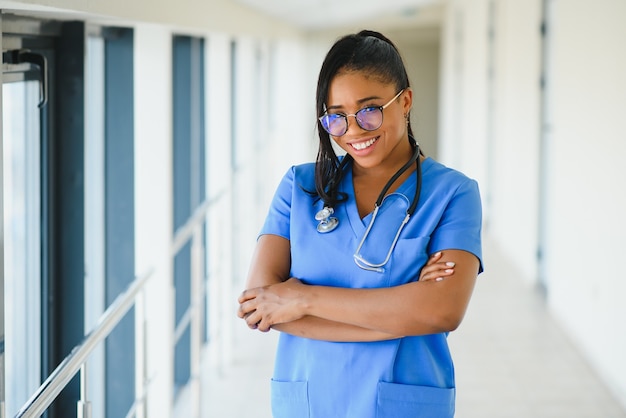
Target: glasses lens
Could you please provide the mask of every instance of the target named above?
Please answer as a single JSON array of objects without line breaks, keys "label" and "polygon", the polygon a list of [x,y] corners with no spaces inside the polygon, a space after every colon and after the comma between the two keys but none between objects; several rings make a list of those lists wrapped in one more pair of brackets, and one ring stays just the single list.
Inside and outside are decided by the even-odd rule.
[{"label": "glasses lens", "polygon": [[338,114],[326,114],[319,119],[324,129],[331,135],[336,136],[340,136],[344,134],[347,130],[347,120],[345,116]]},{"label": "glasses lens", "polygon": [[380,107],[368,107],[358,111],[356,114],[356,119],[360,127],[366,130],[370,131],[378,129],[382,125],[383,117],[383,113]]}]

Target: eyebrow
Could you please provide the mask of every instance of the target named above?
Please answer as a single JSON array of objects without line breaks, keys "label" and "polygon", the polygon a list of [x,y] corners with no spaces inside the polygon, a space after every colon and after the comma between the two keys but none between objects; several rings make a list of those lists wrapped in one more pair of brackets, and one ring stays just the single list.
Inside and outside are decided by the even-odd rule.
[{"label": "eyebrow", "polygon": [[[381,97],[377,96],[371,96],[369,97],[368,97],[357,100],[357,104],[359,104],[359,105],[372,100],[378,100],[382,99]],[[339,109],[343,107],[344,106],[338,105],[334,106],[329,106],[325,109],[328,110]]]}]

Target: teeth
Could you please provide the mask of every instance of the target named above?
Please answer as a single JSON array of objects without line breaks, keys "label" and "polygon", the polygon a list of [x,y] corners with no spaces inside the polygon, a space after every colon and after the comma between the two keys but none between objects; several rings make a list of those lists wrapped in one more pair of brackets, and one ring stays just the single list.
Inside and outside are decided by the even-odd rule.
[{"label": "teeth", "polygon": [[356,150],[362,150],[367,148],[373,144],[377,139],[378,138],[373,138],[369,140],[364,142],[359,143],[355,143],[351,144]]}]

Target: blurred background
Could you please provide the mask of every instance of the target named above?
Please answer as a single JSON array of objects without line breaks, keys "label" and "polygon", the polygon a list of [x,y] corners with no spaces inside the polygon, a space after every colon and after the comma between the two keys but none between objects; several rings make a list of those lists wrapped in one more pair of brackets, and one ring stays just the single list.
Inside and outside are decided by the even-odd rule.
[{"label": "blurred background", "polygon": [[2,226],[0,230],[0,416],[97,417],[269,417],[269,389],[276,333],[260,334],[249,331],[235,315],[237,295],[243,288],[252,249],[277,183],[291,165],[316,159],[315,83],[324,54],[338,36],[366,28],[381,31],[397,44],[408,67],[415,100],[411,116],[416,135],[425,153],[479,181],[484,205],[485,273],[481,275],[463,325],[449,337],[459,379],[457,417],[626,417],[626,278],[621,263],[626,251],[626,107],[626,2],[619,0],[408,0],[331,2],[326,0],[124,0],[0,0],[0,24],[2,45],[0,159]]}]

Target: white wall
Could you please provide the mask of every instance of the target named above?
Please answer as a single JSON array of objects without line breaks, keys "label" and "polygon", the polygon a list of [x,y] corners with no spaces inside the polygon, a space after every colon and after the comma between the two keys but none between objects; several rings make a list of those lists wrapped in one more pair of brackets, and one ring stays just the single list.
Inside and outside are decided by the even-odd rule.
[{"label": "white wall", "polygon": [[232,362],[231,354],[232,350],[234,313],[233,306],[235,296],[232,289],[233,266],[232,259],[234,251],[231,229],[233,220],[232,211],[232,199],[233,181],[231,167],[231,133],[230,129],[231,107],[231,37],[225,34],[212,34],[206,40],[205,46],[206,92],[206,141],[207,197],[214,203],[209,213],[208,230],[208,249],[207,282],[209,299],[208,304],[209,312],[208,335],[211,342],[207,357],[213,366],[219,367]]},{"label": "white wall", "polygon": [[411,125],[420,147],[426,155],[437,158],[438,127],[439,95],[439,42],[421,42],[418,37],[411,42],[404,40],[394,42],[403,56],[413,91],[413,106],[411,112]]},{"label": "white wall", "polygon": [[440,118],[439,132],[440,139],[438,153],[441,162],[463,172],[479,182],[483,199],[486,194],[487,176],[487,81],[485,65],[487,61],[486,31],[487,23],[487,0],[467,0],[451,2],[445,13],[442,31]]},{"label": "white wall", "polygon": [[304,37],[294,37],[274,40],[271,46],[270,102],[269,123],[269,144],[265,148],[268,153],[266,172],[272,191],[277,186],[277,182],[291,165],[315,160],[317,149],[315,95],[317,72],[321,66],[321,59],[311,57],[311,43]]},{"label": "white wall", "polygon": [[578,0],[554,1],[552,30],[553,42],[553,69],[550,77],[552,85],[553,147],[551,198],[549,202],[548,227],[549,246],[548,251],[549,302],[552,309],[603,376],[622,402],[626,406],[626,334],[624,330],[626,282],[620,265],[626,251],[626,188],[622,183],[626,173],[623,157],[626,153],[626,49],[623,44],[626,34],[626,3],[622,0],[601,0],[593,2]]},{"label": "white wall", "polygon": [[[626,294],[626,286],[619,262],[626,251],[626,188],[621,183],[626,174],[622,158],[626,151],[626,50],[622,45],[626,35],[626,3],[621,0],[552,0],[550,12],[547,87],[548,147],[541,148],[541,93],[539,86],[541,71],[541,0],[458,0],[449,2],[444,21],[442,55],[441,155],[443,160],[477,178],[482,188],[488,234],[530,284],[536,283],[538,270],[535,252],[539,242],[540,184],[548,190],[543,208],[546,221],[544,259],[548,305],[572,338],[620,401],[626,406],[626,335],[623,324],[626,310],[622,295]],[[540,160],[547,157],[547,173],[540,179]],[[490,21],[496,30],[491,44],[488,35]],[[493,65],[493,79],[487,78],[490,61]]]},{"label": "white wall", "polygon": [[527,281],[534,282],[537,276],[537,253],[539,177],[540,60],[541,50],[540,27],[541,15],[540,0],[527,0],[523,2],[507,0],[500,0],[493,5],[494,27],[493,52],[494,56],[493,81],[493,112],[487,117],[492,129],[489,152],[491,158],[488,162],[490,171],[487,181],[489,220],[489,231],[506,253],[513,254],[512,262]]},{"label": "white wall", "polygon": [[538,215],[538,189],[540,66],[540,0],[517,1],[513,0],[466,0],[449,3],[443,26],[440,145],[441,161],[462,171],[479,182],[483,200],[485,228],[511,258],[512,263],[530,283],[536,278],[536,266]]},{"label": "white wall", "polygon": [[[171,94],[172,85],[171,60],[171,34],[168,29],[156,25],[144,24],[135,27],[134,37],[135,117],[135,250],[137,275],[141,275],[152,268],[155,273],[146,286],[147,354],[147,375],[151,380],[148,397],[148,411],[171,411],[173,403],[173,346],[173,342],[174,313],[171,244],[172,236],[172,125]],[[136,329],[141,330],[144,324],[137,324]]]},{"label": "white wall", "polygon": [[314,136],[315,118],[311,109],[314,102],[314,87],[306,82],[306,73],[304,64],[303,41],[295,36],[269,42],[259,39],[237,38],[236,59],[237,67],[235,71],[236,83],[235,102],[237,127],[235,140],[236,156],[236,170],[234,174],[234,211],[236,219],[233,225],[237,255],[243,263],[238,263],[233,273],[236,281],[242,288],[257,235],[265,219],[271,199],[280,180],[291,165],[314,160],[315,154],[311,152]]}]

